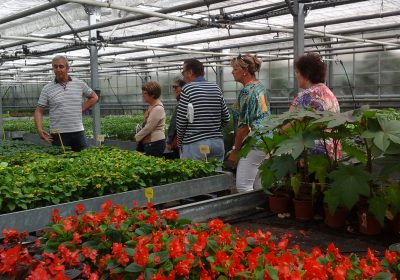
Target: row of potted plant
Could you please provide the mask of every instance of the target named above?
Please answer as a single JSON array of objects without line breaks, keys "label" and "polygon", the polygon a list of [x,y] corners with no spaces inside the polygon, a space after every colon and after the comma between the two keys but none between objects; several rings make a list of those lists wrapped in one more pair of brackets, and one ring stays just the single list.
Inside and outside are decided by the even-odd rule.
[{"label": "row of potted plant", "polygon": [[387,251],[378,259],[370,249],[364,257],[352,253],[344,255],[331,243],[326,250],[315,248],[310,252],[302,251],[298,245],[291,246],[287,235],[277,238],[269,232],[240,232],[217,219],[204,223],[192,223],[188,220],[180,220],[176,212],[169,210],[158,212],[150,205],[144,210],[135,205],[132,210],[106,202],[99,213],[85,213],[82,205],[77,206],[75,216],[62,217],[55,211],[52,217],[53,223],[40,239],[33,241],[28,247],[21,244],[26,236],[13,230],[4,231],[3,246],[0,247],[0,277],[11,279],[47,280],[86,279],[94,280],[103,279],[142,279],[151,280],[194,279],[208,280],[215,279],[386,279],[397,279],[400,275],[400,257],[397,244]]},{"label": "row of potted plant", "polygon": [[56,156],[43,153],[19,153],[12,156],[0,157],[0,213],[5,213],[74,201],[153,186],[156,186],[214,175],[217,163],[189,160],[169,160],[146,156],[141,153],[126,151],[108,147],[94,147],[78,153],[69,152]]},{"label": "row of potted plant", "polygon": [[[340,113],[307,111],[301,110],[272,116],[264,122],[265,128],[253,131],[242,153],[246,154],[247,150],[256,144],[258,139],[262,140],[258,147],[266,152],[267,158],[260,167],[262,184],[266,193],[289,192],[294,195],[295,199],[306,198],[311,206],[317,199],[323,199],[330,213],[335,213],[339,207],[344,207],[349,211],[357,206],[361,206],[359,212],[362,217],[372,214],[382,226],[386,217],[394,218],[400,211],[400,185],[398,180],[393,179],[400,166],[400,121],[396,119],[390,119],[385,111],[363,107],[358,109]],[[312,217],[313,212],[309,211],[308,216],[301,218],[308,219]]]}]

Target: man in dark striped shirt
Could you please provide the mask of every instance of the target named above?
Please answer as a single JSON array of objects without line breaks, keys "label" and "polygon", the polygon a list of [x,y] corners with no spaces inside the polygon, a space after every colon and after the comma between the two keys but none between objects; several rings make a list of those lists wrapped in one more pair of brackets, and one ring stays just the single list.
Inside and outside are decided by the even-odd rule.
[{"label": "man in dark striped shirt", "polygon": [[225,152],[222,131],[222,127],[229,122],[229,113],[221,90],[217,84],[205,80],[204,75],[204,67],[202,63],[195,59],[189,59],[184,61],[182,74],[187,84],[182,88],[181,97],[177,109],[177,117],[176,119],[177,133],[181,150],[181,158],[195,159],[200,160],[214,158],[223,161]]}]

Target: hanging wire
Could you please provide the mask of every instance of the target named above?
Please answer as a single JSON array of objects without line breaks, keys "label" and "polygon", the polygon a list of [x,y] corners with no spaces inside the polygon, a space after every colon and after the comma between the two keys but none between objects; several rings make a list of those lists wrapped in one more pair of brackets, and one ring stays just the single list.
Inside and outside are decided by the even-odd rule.
[{"label": "hanging wire", "polygon": [[351,84],[349,79],[348,74],[342,60],[339,60],[339,62],[341,65],[345,73],[347,80],[350,90],[352,97],[354,109],[357,109],[355,108],[359,107],[357,103],[356,102],[354,94],[352,85]]},{"label": "hanging wire", "polygon": [[26,93],[26,85],[21,85],[23,89],[22,91],[25,97],[27,105],[30,106],[32,106],[29,101],[28,97]]},{"label": "hanging wire", "polygon": [[121,102],[118,96],[113,89],[113,87],[112,87],[110,82],[110,78],[107,78],[107,79],[109,86],[109,87],[113,93],[116,98],[118,103],[122,109],[123,115],[125,115],[125,111],[124,107]]}]

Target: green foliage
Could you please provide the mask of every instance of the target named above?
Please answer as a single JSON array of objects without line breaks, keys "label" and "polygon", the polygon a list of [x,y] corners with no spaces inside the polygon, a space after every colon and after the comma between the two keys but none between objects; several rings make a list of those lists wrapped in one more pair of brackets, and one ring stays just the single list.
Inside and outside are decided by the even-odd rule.
[{"label": "green foliage", "polygon": [[[4,131],[23,131],[32,133],[36,133],[36,129],[35,127],[33,118],[18,118],[8,119],[8,118],[3,120],[3,127]],[[45,130],[49,130],[49,119],[47,118],[43,118],[43,122],[42,123]]]},{"label": "green foliage", "polygon": [[73,201],[147,187],[160,185],[213,175],[216,166],[215,162],[206,163],[201,161],[189,160],[165,160],[161,158],[149,157],[137,152],[124,151],[107,147],[87,149],[79,153],[67,152],[56,157],[45,153],[20,153],[15,156],[8,157],[4,156],[0,158],[0,212],[5,213],[18,210],[33,208]]},{"label": "green foliage", "polygon": [[384,223],[384,220],[386,212],[388,206],[386,202],[385,197],[381,195],[376,195],[376,194],[370,198],[368,202],[369,203],[369,207],[368,207],[370,212],[373,213],[376,218],[383,227]]},{"label": "green foliage", "polygon": [[[383,218],[386,210],[391,207],[394,213],[398,213],[400,208],[393,205],[400,205],[400,198],[397,194],[397,188],[388,183],[393,173],[398,171],[400,167],[400,124],[398,111],[391,109],[384,110],[370,109],[367,105],[355,110],[339,113],[334,113],[329,111],[319,112],[301,110],[273,116],[264,122],[265,128],[253,133],[253,137],[257,136],[264,140],[258,147],[266,152],[269,157],[260,167],[262,184],[267,193],[281,180],[286,177],[292,176],[292,187],[295,192],[300,192],[303,185],[306,186],[309,179],[324,186],[326,182],[330,183],[325,192],[324,200],[328,205],[329,210],[333,213],[339,205],[346,206],[349,210],[354,206],[361,196],[369,197],[369,209],[383,224]],[[333,143],[335,149],[342,145],[344,154],[343,158],[336,158],[336,154],[326,149],[327,142]],[[310,152],[317,141],[324,144],[325,148],[322,154],[316,155]],[[384,191],[379,191],[374,185],[384,185]],[[373,169],[377,164],[380,168],[378,172],[372,173]],[[388,199],[389,193],[393,200]]]},{"label": "green foliage", "polygon": [[355,166],[351,164],[347,165],[340,165],[337,170],[332,171],[329,175],[329,178],[332,180],[331,193],[339,197],[339,201],[350,210],[358,200],[360,195],[366,196],[370,196],[370,187],[369,182],[373,178],[371,174],[366,171],[362,166]]},{"label": "green foliage", "polygon": [[23,160],[22,154],[29,153],[43,153],[55,155],[59,154],[63,151],[59,147],[47,146],[40,146],[30,143],[20,141],[0,140],[0,162],[3,157],[11,157],[15,160],[20,161],[18,160]]},{"label": "green foliage", "polygon": [[[101,118],[101,130],[102,134],[105,134],[107,139],[131,140],[133,135],[135,134],[137,124],[138,125],[142,125],[144,119],[142,114],[136,114],[129,116],[108,116]],[[5,119],[3,125],[5,131],[24,131],[32,133],[36,133],[36,129],[34,123],[33,118],[22,118],[18,119],[14,118],[15,119]],[[85,129],[85,133],[87,137],[93,137],[93,119],[90,117],[83,117],[83,124]],[[45,130],[49,131],[49,120],[47,117],[43,117],[43,126]],[[171,116],[167,116],[166,126],[167,128]]]},{"label": "green foliage", "polygon": [[400,184],[398,183],[392,183],[385,189],[386,193],[385,197],[387,205],[389,210],[392,214],[394,216],[400,213]]}]

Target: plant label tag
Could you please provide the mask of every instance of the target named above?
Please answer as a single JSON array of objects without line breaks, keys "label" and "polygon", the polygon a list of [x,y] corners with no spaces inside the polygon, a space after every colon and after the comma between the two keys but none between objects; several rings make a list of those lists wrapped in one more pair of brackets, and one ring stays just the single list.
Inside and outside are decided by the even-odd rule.
[{"label": "plant label tag", "polygon": [[145,195],[146,199],[147,197],[147,199],[149,203],[154,196],[153,188],[151,187],[146,188],[144,189]]},{"label": "plant label tag", "polygon": [[104,134],[101,134],[97,135],[97,141],[100,142],[104,142],[105,138],[105,135]]},{"label": "plant label tag", "polygon": [[208,154],[210,153],[210,149],[208,145],[200,145],[199,147],[200,153],[204,154]]}]

